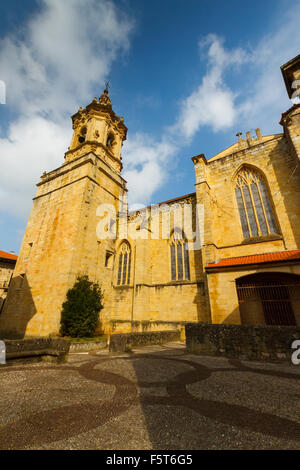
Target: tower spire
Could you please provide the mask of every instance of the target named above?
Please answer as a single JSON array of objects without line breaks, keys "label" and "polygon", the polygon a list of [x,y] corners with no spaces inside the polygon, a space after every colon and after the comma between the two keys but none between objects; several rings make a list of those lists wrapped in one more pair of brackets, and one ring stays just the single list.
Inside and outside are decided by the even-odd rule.
[{"label": "tower spire", "polygon": [[109,87],[109,82],[106,82],[106,86],[103,93],[100,97],[99,100],[99,104],[101,104],[103,106],[112,107],[112,104],[110,98],[108,89]]}]

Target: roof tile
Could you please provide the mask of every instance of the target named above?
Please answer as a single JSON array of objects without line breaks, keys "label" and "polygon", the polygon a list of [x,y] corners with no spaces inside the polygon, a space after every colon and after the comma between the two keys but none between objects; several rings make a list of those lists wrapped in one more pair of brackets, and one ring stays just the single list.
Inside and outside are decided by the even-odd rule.
[{"label": "roof tile", "polygon": [[221,259],[218,262],[206,265],[206,268],[214,268],[236,266],[254,264],[262,264],[264,263],[285,261],[300,260],[300,250],[293,250],[291,251],[287,251],[268,253],[238,257],[229,258]]},{"label": "roof tile", "polygon": [[17,260],[18,258],[18,256],[14,254],[5,252],[0,250],[0,258],[5,259],[13,260]]}]

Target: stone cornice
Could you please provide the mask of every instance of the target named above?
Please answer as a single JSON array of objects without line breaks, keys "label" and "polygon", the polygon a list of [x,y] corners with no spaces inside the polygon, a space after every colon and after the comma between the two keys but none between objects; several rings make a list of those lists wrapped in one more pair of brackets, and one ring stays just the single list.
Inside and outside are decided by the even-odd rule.
[{"label": "stone cornice", "polygon": [[202,286],[204,285],[204,281],[187,281],[183,280],[181,281],[172,281],[164,283],[156,283],[152,284],[142,283],[137,283],[136,286],[137,287],[162,287],[183,286],[186,285],[193,285]]},{"label": "stone cornice", "polygon": [[102,148],[108,156],[120,166],[120,171],[122,170],[123,166],[121,160],[113,155],[112,153],[103,143],[95,141],[85,141],[74,148],[65,152],[65,159],[70,155],[75,154],[81,149],[85,146],[89,146],[90,148],[86,153],[90,152],[95,153],[96,148]]},{"label": "stone cornice", "polygon": [[[73,163],[78,160],[85,156],[82,156],[77,159],[71,162],[69,162],[47,174],[42,176],[42,180],[35,186],[40,186],[53,180],[67,173],[88,163],[95,165],[94,160],[90,157],[81,162],[78,162],[77,164],[65,169],[64,170],[64,165],[66,166]],[[100,167],[96,168],[103,173],[115,182],[119,186],[125,191],[127,191],[126,186],[125,188],[126,182],[120,175],[116,175],[123,181],[123,184],[120,182],[104,169]],[[98,156],[95,154],[91,153],[94,157],[98,159],[108,167],[111,171],[115,171],[111,167]],[[52,174],[57,171],[59,173]],[[62,171],[59,172],[60,168]]]}]

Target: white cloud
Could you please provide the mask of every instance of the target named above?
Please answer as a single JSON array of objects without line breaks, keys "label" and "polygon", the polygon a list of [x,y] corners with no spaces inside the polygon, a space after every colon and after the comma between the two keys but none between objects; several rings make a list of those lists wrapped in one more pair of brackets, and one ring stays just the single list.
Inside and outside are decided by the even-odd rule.
[{"label": "white cloud", "polygon": [[[288,99],[280,68],[282,64],[299,54],[300,34],[299,22],[300,12],[300,4],[298,3],[284,13],[272,25],[270,32],[261,38],[250,50],[235,48],[230,50],[225,48],[223,39],[214,34],[210,34],[199,43],[201,53],[206,56],[207,70],[200,84],[189,96],[182,100],[178,117],[172,131],[180,134],[189,142],[203,126],[210,126],[214,132],[231,129],[238,124],[238,130],[246,131],[261,126],[263,133],[281,132],[278,122],[282,113],[292,104]],[[228,70],[236,82],[234,90],[230,88],[227,78]],[[243,72],[235,76],[236,71]]]},{"label": "white cloud", "polygon": [[[167,181],[169,173],[166,161],[174,157],[177,151],[189,143],[203,126],[211,127],[216,132],[233,129],[235,125],[237,130],[246,131],[261,126],[263,133],[282,131],[278,125],[281,113],[292,104],[288,99],[280,70],[281,65],[299,53],[300,35],[299,21],[300,13],[300,5],[296,5],[279,18],[276,25],[272,24],[272,31],[259,40],[257,44],[251,47],[227,49],[223,39],[212,33],[199,42],[200,53],[206,60],[207,70],[197,88],[181,101],[178,115],[173,125],[163,133],[162,140],[166,146],[166,152],[162,151],[159,143],[151,141],[150,136],[140,135],[130,138],[128,147],[125,147],[125,160],[129,163],[125,169],[125,176],[128,180],[130,202],[139,201],[148,204],[152,194]],[[232,90],[227,80],[229,71],[237,85]]]},{"label": "white cloud", "polygon": [[127,180],[129,189],[128,196],[129,205],[146,205],[150,203],[152,194],[166,181],[168,173],[167,166],[170,158],[176,151],[176,147],[167,136],[162,141],[157,142],[148,135],[139,133],[130,137],[124,145],[124,170],[123,177]]},{"label": "white cloud", "polygon": [[183,100],[179,114],[175,124],[165,131],[160,141],[154,141],[148,134],[140,134],[129,136],[129,140],[124,146],[124,160],[125,164],[124,177],[128,182],[129,194],[128,192],[129,205],[138,202],[146,205],[150,203],[152,194],[166,182],[169,175],[170,160],[175,157],[176,151],[186,143],[184,139],[192,138],[202,125],[211,125],[217,131],[231,126],[235,118],[234,95],[224,84],[222,78],[224,70],[230,65],[242,64],[246,59],[246,53],[239,48],[229,52],[224,49],[222,40],[215,35],[210,35],[199,44],[201,50],[208,47],[207,55],[209,68],[200,85],[190,96]]},{"label": "white cloud", "polygon": [[18,33],[9,35],[0,40],[0,61],[1,79],[5,81],[7,88],[7,104],[18,116],[15,122],[10,124],[6,138],[0,139],[0,207],[2,211],[25,217],[30,207],[35,184],[44,170],[50,170],[60,165],[63,161],[63,156],[68,147],[72,132],[69,116],[78,109],[79,104],[85,104],[93,98],[92,93],[93,85],[98,84],[101,88],[116,56],[128,48],[130,35],[133,27],[132,21],[117,9],[111,0],[42,0],[38,11],[22,29],[22,34]]},{"label": "white cloud", "polygon": [[236,112],[234,104],[234,95],[230,90],[225,88],[221,89],[217,86],[211,84],[209,75],[204,78],[202,83],[197,90],[184,100],[176,128],[180,130],[184,137],[188,138],[192,138],[202,125],[211,126],[215,132],[231,127],[236,117]]},{"label": "white cloud", "polygon": [[[0,62],[1,78],[7,83],[7,103],[20,113],[17,121],[11,124],[7,139],[0,139],[0,192],[0,207],[19,215],[27,213],[36,182],[43,171],[52,169],[61,163],[70,138],[69,116],[76,110],[79,104],[84,105],[90,100],[94,83],[103,84],[114,59],[128,48],[132,22],[117,9],[111,0],[41,0],[42,9],[24,27],[22,36],[10,35],[0,41]],[[167,182],[170,172],[170,162],[179,150],[191,141],[203,126],[208,126],[217,132],[231,129],[238,124],[237,130],[243,131],[260,126],[265,134],[272,130],[289,104],[280,72],[280,65],[299,53],[300,35],[299,21],[300,5],[296,5],[291,12],[287,11],[272,28],[273,32],[263,37],[252,47],[251,51],[240,48],[227,49],[223,39],[212,33],[199,42],[200,54],[205,57],[207,69],[198,86],[181,101],[177,118],[171,127],[163,131],[161,138],[153,138],[146,134],[129,135],[123,149],[124,165],[124,177],[128,180],[129,204],[150,204],[153,193]],[[227,80],[229,70],[232,78],[239,78],[240,82],[232,88]]]},{"label": "white cloud", "polygon": [[208,70],[197,89],[182,101],[179,115],[175,125],[172,131],[179,132],[187,139],[191,139],[202,125],[211,126],[215,132],[232,127],[236,118],[235,99],[235,93],[231,91],[224,81],[224,72],[231,66],[237,66],[249,61],[249,56],[243,49],[239,48],[228,51],[224,48],[222,39],[212,33],[199,43],[200,50],[207,49],[208,66]]},{"label": "white cloud", "polygon": [[8,138],[0,139],[0,165],[1,169],[0,178],[0,195],[1,207],[13,211],[14,214],[21,217],[28,214],[31,204],[31,199],[34,194],[35,187],[34,183],[37,183],[43,171],[48,171],[60,166],[70,138],[70,130],[63,127],[41,117],[36,116],[29,119],[24,117],[15,122],[10,126]]},{"label": "white cloud", "polygon": [[215,35],[210,35],[198,44],[201,50],[206,50],[208,61],[208,70],[198,88],[189,96],[182,101],[179,114],[175,124],[165,131],[160,142],[153,141],[148,134],[138,134],[129,138],[128,144],[124,146],[125,166],[124,176],[128,183],[129,190],[128,197],[131,204],[138,201],[144,204],[149,204],[152,194],[166,182],[169,175],[170,160],[174,157],[179,148],[184,146],[188,140],[193,137],[202,125],[212,126],[215,131],[231,127],[236,117],[236,110],[234,104],[235,95],[223,82],[224,71],[230,66],[239,65],[249,60],[245,51],[239,48],[229,52],[224,48],[222,40]]},{"label": "white cloud", "polygon": [[244,83],[244,89],[243,90],[245,97],[238,108],[239,118],[243,126],[255,127],[260,126],[265,133],[282,131],[278,124],[282,112],[287,110],[292,104],[288,98],[280,68],[285,63],[299,54],[300,36],[299,20],[300,16],[300,3],[295,1],[292,8],[287,8],[285,13],[281,16],[273,30],[260,39],[252,54],[252,67],[249,68],[248,75],[251,79]]},{"label": "white cloud", "polygon": [[34,16],[24,28],[23,39],[15,35],[6,37],[0,42],[0,63],[1,77],[7,84],[7,104],[16,106],[17,110],[27,114],[42,113],[55,118],[74,111],[74,105],[91,97],[92,86],[96,83],[103,84],[112,63],[118,53],[128,48],[132,24],[127,17],[121,16],[112,2],[108,0],[68,0],[63,2],[59,0],[42,0],[42,10]]}]

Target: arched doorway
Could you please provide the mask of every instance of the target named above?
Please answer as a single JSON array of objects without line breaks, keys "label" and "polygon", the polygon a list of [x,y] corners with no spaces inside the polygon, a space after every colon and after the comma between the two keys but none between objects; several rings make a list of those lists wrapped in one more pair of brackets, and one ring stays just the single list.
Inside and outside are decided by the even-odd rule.
[{"label": "arched doorway", "polygon": [[243,324],[255,324],[278,325],[292,326],[296,325],[295,312],[300,310],[300,276],[292,274],[273,272],[269,273],[265,272],[242,277],[236,280],[237,291],[239,302],[241,318]]}]

